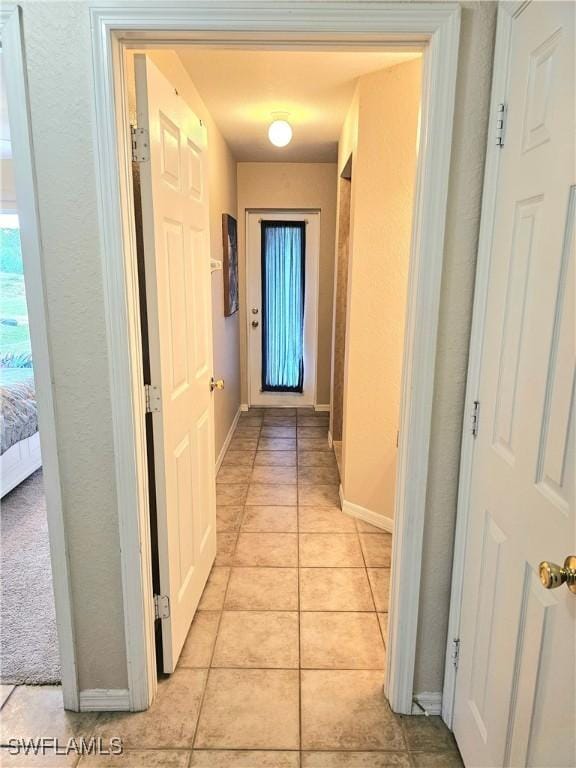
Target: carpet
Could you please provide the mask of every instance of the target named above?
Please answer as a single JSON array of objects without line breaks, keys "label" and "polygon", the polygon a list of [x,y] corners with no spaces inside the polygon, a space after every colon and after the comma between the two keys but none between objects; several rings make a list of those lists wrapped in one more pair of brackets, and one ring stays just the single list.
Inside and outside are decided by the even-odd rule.
[{"label": "carpet", "polygon": [[53,593],[47,522],[41,468],[0,500],[0,679],[2,683],[19,684],[48,684],[59,683],[61,679]]}]

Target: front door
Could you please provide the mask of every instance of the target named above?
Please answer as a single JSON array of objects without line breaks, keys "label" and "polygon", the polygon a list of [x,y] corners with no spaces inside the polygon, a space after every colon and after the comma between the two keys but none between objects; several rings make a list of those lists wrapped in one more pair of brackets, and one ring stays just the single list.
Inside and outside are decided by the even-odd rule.
[{"label": "front door", "polygon": [[576,765],[575,722],[575,662],[576,596],[564,586],[549,592],[539,578],[539,562],[546,560],[562,564],[566,555],[575,554],[574,473],[575,294],[574,250],[575,184],[575,4],[566,2],[537,2],[515,5],[510,34],[507,122],[500,163],[479,390],[479,428],[474,451],[454,719],[454,730],[466,767],[526,766],[567,767]]},{"label": "front door", "polygon": [[214,559],[216,549],[215,516],[215,468],[213,424],[211,303],[208,198],[206,166],[206,129],[175,89],[145,55],[135,55],[138,128],[149,132],[150,159],[140,163],[142,210],[151,383],[158,389],[152,390],[154,459],[158,531],[158,550],[161,593],[169,599],[162,605],[163,672],[174,670]]},{"label": "front door", "polygon": [[319,232],[319,214],[314,212],[279,211],[272,213],[249,213],[247,217],[247,296],[250,405],[287,406],[313,406],[315,399],[317,331],[317,316]]}]

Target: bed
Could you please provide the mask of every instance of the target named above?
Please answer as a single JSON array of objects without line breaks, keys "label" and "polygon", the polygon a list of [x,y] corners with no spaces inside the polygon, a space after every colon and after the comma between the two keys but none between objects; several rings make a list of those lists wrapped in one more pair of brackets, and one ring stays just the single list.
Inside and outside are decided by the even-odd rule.
[{"label": "bed", "polygon": [[42,462],[41,458],[34,379],[32,368],[0,368],[0,498],[5,495],[41,466]]}]

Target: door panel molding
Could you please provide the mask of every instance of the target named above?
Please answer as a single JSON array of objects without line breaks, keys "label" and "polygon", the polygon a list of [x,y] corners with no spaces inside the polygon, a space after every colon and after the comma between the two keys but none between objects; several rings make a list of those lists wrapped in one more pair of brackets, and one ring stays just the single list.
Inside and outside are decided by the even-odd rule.
[{"label": "door panel molding", "polygon": [[95,93],[95,146],[103,271],[111,387],[114,394],[112,409],[130,699],[130,709],[147,709],[156,690],[144,419],[144,396],[140,380],[142,367],[133,204],[131,198],[131,144],[126,122],[126,97],[123,79],[123,46],[129,42],[139,46],[172,40],[203,44],[270,47],[270,36],[279,47],[326,49],[405,47],[423,50],[423,77],[419,156],[410,261],[409,294],[404,349],[403,390],[398,469],[391,598],[390,649],[385,688],[393,710],[410,714],[412,703],[435,365],[460,27],[460,4],[451,2],[411,3],[305,0],[197,0],[184,4],[170,1],[136,6],[130,3],[91,7],[91,16]]}]

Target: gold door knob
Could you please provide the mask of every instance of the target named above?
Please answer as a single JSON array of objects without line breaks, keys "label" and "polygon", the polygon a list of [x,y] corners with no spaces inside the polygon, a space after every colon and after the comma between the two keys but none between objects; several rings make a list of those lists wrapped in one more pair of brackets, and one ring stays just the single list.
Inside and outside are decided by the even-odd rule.
[{"label": "gold door knob", "polygon": [[259,322],[254,320],[251,323],[251,324],[253,328],[257,328],[259,326]]},{"label": "gold door knob", "polygon": [[214,391],[215,389],[219,390],[223,390],[225,386],[224,380],[222,379],[218,379],[216,380],[213,376],[210,381],[210,391]]},{"label": "gold door knob", "polygon": [[570,591],[576,594],[576,555],[566,557],[563,567],[547,561],[542,561],[539,566],[539,575],[542,585],[547,589],[553,589],[558,587],[565,583]]}]

